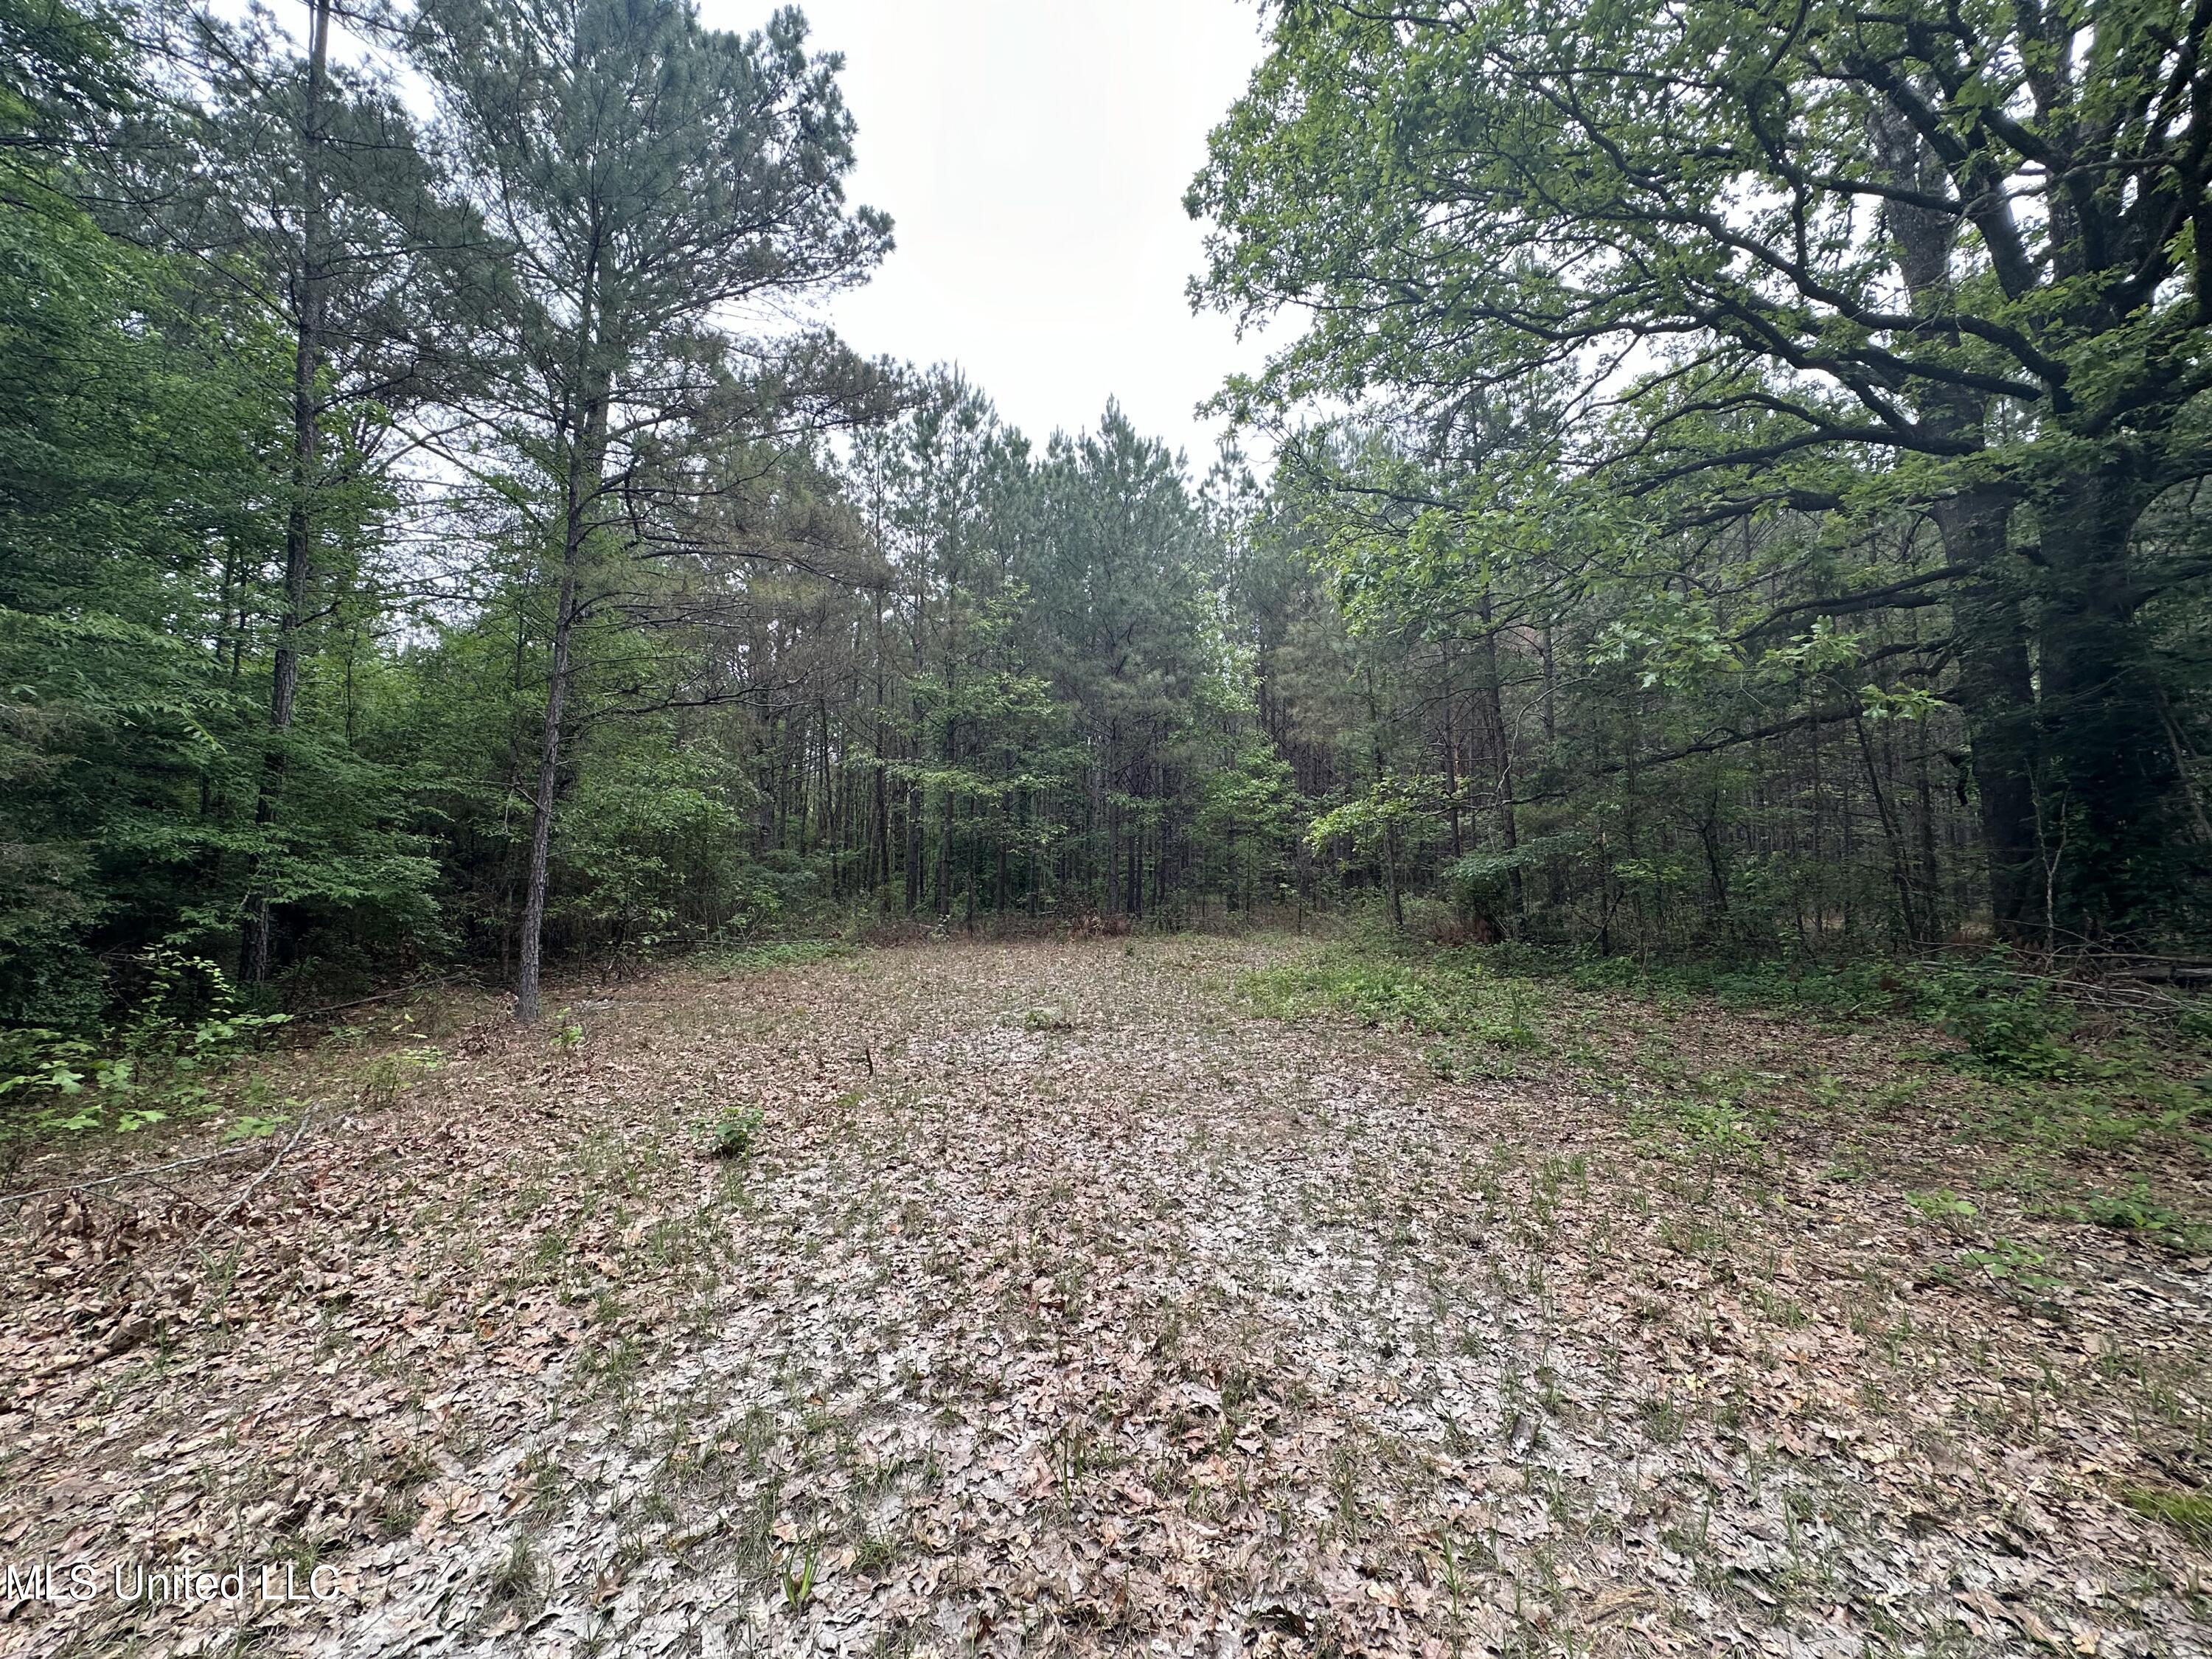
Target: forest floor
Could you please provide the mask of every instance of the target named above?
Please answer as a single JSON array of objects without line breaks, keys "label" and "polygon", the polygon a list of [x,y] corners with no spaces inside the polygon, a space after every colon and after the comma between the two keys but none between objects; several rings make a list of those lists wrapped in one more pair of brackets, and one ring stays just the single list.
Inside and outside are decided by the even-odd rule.
[{"label": "forest floor", "polygon": [[[248,1101],[316,1102],[312,1116],[215,1164],[15,1206],[0,1316],[0,1559],[57,1567],[60,1600],[17,1599],[0,1617],[4,1653],[621,1654],[1662,1652],[2212,1653],[2212,1529],[2206,1160],[2189,1135],[2024,1121],[1931,1030],[1477,976],[1482,1018],[1363,1016],[1346,948],[1289,938],[1182,938],[960,943],[685,966],[575,997],[551,1034],[515,1032],[488,999],[421,1000],[268,1060]],[[246,1567],[247,1595],[186,1604],[118,1599],[112,1563]],[[207,1127],[68,1155],[107,1166],[222,1144]],[[261,1565],[293,1566],[301,1601],[260,1601]],[[21,1171],[18,1188],[83,1175],[54,1153]],[[66,1599],[77,1562],[100,1576],[96,1595]]]}]

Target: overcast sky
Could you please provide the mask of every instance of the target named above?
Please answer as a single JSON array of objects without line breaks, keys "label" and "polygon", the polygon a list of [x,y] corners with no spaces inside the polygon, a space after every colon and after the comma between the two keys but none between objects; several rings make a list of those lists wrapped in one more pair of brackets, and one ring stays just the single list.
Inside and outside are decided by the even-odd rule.
[{"label": "overcast sky", "polygon": [[[921,362],[957,362],[1007,417],[1040,441],[1054,428],[1092,425],[1112,395],[1141,428],[1188,451],[1196,472],[1211,464],[1217,427],[1193,412],[1233,368],[1257,365],[1259,345],[1237,343],[1226,319],[1189,313],[1183,283],[1199,269],[1200,230],[1183,213],[1181,196],[1204,157],[1206,136],[1241,91],[1261,52],[1260,15],[1249,0],[802,0],[815,47],[846,54],[845,96],[860,125],[850,198],[892,214],[897,247],[870,284],[831,303],[830,319],[858,349]],[[766,21],[769,0],[702,0],[703,21],[746,31]]]}]

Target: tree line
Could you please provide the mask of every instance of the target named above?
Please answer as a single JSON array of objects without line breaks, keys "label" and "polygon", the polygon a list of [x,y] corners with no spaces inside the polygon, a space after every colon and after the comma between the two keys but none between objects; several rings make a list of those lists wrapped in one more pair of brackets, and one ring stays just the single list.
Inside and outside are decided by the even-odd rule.
[{"label": "tree line", "polygon": [[861,359],[826,331],[781,319],[871,272],[892,248],[889,220],[845,198],[857,127],[795,9],[744,35],[706,27],[684,0],[422,0],[404,14],[307,0],[295,16],[0,2],[0,1022],[60,1028],[96,1021],[154,951],[186,951],[276,996],[459,961],[507,984],[534,1019],[545,962],[723,939],[825,908],[969,925],[1018,915],[1182,922],[1356,895],[1457,938],[1634,952],[1906,951],[1961,939],[2185,951],[2205,933],[2204,379],[2205,20],[2144,5],[2033,9],[1286,5],[1188,200],[1211,234],[1194,301],[1303,328],[1220,407],[1268,441],[1266,469],[1227,447],[1201,476],[1109,406],[1092,429],[1031,441],[957,372]]},{"label": "tree line", "polygon": [[796,10],[745,36],[708,28],[679,0],[433,1],[402,16],[312,0],[295,18],[6,0],[4,368],[9,462],[0,506],[0,653],[5,659],[0,1018],[57,1027],[94,1018],[148,950],[189,951],[250,986],[296,987],[455,958],[487,966],[535,1018],[545,956],[646,951],[742,933],[828,902],[973,922],[979,912],[1182,915],[1200,889],[1252,902],[1277,830],[1221,806],[1222,780],[1268,773],[1220,605],[1227,507],[1109,405],[1095,430],[1033,446],[956,373],[861,360],[824,331],[760,321],[867,276],[891,246],[887,218],[844,199],[855,126]]}]

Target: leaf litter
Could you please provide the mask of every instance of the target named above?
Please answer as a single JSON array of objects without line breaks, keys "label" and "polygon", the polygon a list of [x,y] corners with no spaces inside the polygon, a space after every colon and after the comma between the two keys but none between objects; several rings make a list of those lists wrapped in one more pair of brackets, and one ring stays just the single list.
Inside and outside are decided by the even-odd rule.
[{"label": "leaf litter", "polygon": [[[2127,1499],[2136,1487],[2193,1489],[2206,1475],[2204,1265],[2086,1226],[2052,1231],[2035,1287],[1968,1271],[1888,1177],[1835,1182],[1804,1123],[1784,1158],[1746,1158],[1651,1131],[1595,1056],[1491,1079],[1441,1078],[1405,1034],[1341,1021],[1256,1018],[1235,987],[1295,945],[1188,937],[1128,945],[1034,941],[881,950],[745,977],[678,968],[583,1008],[573,1045],[508,1030],[488,1006],[409,1089],[347,1093],[362,1057],[325,1051],[283,1060],[293,1092],[347,1099],[255,1187],[230,1164],[21,1206],[0,1341],[10,1378],[0,1544],[9,1561],[286,1562],[337,1587],[330,1601],[258,1605],[17,1601],[0,1620],[0,1651],[42,1654],[800,1654],[1663,1652],[2204,1654],[2209,1557]],[[732,1113],[758,1127],[713,1150]]]}]

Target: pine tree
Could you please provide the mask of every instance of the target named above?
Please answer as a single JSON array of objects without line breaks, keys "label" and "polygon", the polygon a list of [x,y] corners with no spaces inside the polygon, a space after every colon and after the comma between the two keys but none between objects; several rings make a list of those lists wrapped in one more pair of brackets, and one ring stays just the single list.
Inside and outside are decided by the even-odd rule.
[{"label": "pine tree", "polygon": [[819,289],[859,277],[888,247],[888,220],[845,207],[840,180],[851,164],[853,125],[837,94],[836,56],[808,57],[799,14],[781,11],[764,32],[744,37],[705,28],[684,0],[433,0],[421,12],[416,57],[438,90],[446,142],[468,191],[512,262],[514,281],[501,322],[507,355],[494,395],[502,445],[544,485],[543,534],[552,605],[544,717],[538,738],[516,986],[518,1020],[536,1021],[555,823],[580,627],[599,597],[591,581],[623,535],[620,495],[631,458],[647,439],[699,410],[714,386],[718,318],[744,301]]}]

